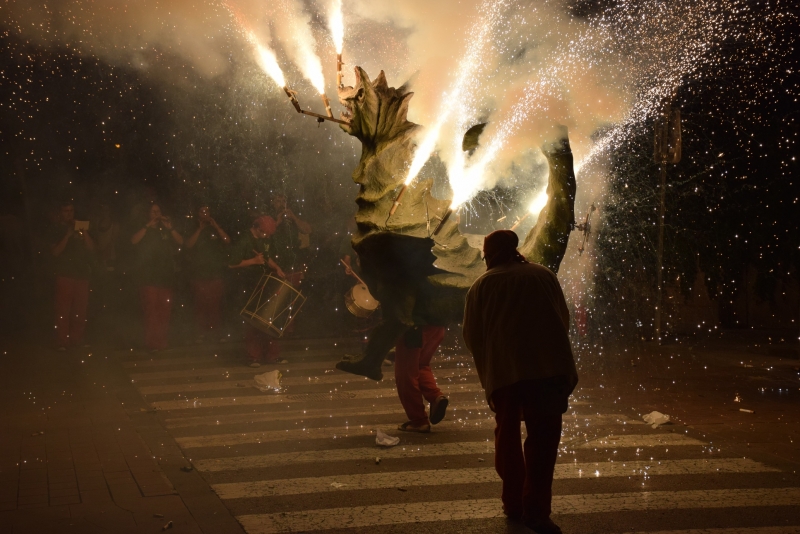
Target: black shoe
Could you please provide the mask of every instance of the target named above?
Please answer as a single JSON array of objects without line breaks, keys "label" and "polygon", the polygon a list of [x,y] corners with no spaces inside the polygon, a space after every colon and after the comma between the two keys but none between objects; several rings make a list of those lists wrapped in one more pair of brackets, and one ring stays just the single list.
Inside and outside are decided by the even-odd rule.
[{"label": "black shoe", "polygon": [[554,523],[549,517],[547,519],[535,521],[531,520],[526,520],[525,523],[526,526],[538,534],[562,534],[562,531],[559,526]]},{"label": "black shoe", "polygon": [[380,367],[370,367],[358,362],[346,361],[344,360],[337,363],[335,367],[340,370],[353,374],[367,377],[373,380],[378,381],[382,380],[383,374]]},{"label": "black shoe", "polygon": [[430,417],[429,417],[431,424],[437,424],[442,421],[445,416],[446,410],[449,403],[448,398],[444,396],[440,396],[431,404],[430,411]]}]

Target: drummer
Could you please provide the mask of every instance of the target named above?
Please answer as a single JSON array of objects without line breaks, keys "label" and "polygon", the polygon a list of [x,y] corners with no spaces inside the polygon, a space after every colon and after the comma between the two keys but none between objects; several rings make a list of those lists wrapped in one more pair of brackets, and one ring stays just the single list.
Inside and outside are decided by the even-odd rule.
[{"label": "drummer", "polygon": [[[272,270],[279,278],[286,278],[285,273],[272,258],[270,252],[272,237],[276,230],[276,221],[268,215],[257,217],[250,229],[243,235],[233,247],[228,268],[235,269],[238,278],[237,291],[241,302],[243,306],[267,269]],[[257,368],[263,363],[287,363],[280,356],[280,348],[276,341],[267,334],[244,322],[245,346],[248,360],[251,367]]]}]

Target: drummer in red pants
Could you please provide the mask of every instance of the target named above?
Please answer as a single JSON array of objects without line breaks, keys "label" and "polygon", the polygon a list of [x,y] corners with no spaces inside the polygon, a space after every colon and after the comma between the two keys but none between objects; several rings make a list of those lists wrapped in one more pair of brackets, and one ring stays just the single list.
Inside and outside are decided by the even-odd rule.
[{"label": "drummer in red pants", "polygon": [[[285,274],[270,256],[273,252],[272,247],[271,237],[276,231],[276,222],[272,217],[265,215],[256,219],[249,231],[244,234],[233,247],[229,268],[234,269],[239,277],[237,291],[242,301],[245,302],[264,273],[265,268],[269,268],[281,278],[286,278]],[[245,346],[250,367],[260,367],[261,363],[286,363],[280,357],[280,350],[276,340],[248,323],[244,323],[245,333]]]},{"label": "drummer in red pants", "polygon": [[[417,326],[406,331],[396,344],[395,379],[399,398],[409,420],[398,427],[400,431],[427,433],[431,431],[431,425],[439,423],[445,416],[448,400],[438,387],[430,366],[432,358],[444,337],[445,329],[441,326]],[[430,417],[426,411],[423,399],[430,403]]]}]

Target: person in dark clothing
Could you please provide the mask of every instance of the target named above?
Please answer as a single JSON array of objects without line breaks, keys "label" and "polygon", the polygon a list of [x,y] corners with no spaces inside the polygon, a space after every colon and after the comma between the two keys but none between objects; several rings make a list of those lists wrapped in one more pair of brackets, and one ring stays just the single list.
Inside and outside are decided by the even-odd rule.
[{"label": "person in dark clothing", "polygon": [[175,281],[175,257],[177,246],[183,244],[183,236],[173,228],[170,218],[163,216],[159,205],[153,203],[149,212],[149,220],[146,225],[133,234],[131,242],[134,246],[137,262],[136,273],[140,287],[140,296],[144,319],[144,329],[145,345],[148,350],[157,351],[166,348],[168,344],[168,334],[173,298],[173,289]]},{"label": "person in dark clothing", "polygon": [[224,293],[224,277],[227,260],[227,247],[230,243],[230,238],[211,216],[208,206],[198,209],[198,226],[194,233],[187,239],[186,246],[189,252],[189,269],[197,322],[200,333],[199,340],[203,341],[206,334],[218,334],[221,326],[222,304]]},{"label": "person in dark clothing", "polygon": [[297,216],[288,206],[287,196],[277,193],[272,195],[270,215],[276,222],[275,234],[271,236],[272,248],[269,255],[286,270],[288,280],[295,286],[303,280],[306,268],[307,254],[309,247],[309,236],[312,231],[311,225]]},{"label": "person in dark clothing", "polygon": [[[231,253],[229,264],[229,269],[235,269],[237,276],[237,292],[243,308],[249,297],[263,276],[266,266],[276,273],[278,277],[285,278],[286,274],[272,258],[272,246],[271,239],[276,229],[276,223],[270,216],[265,215],[256,219],[250,229],[235,244]],[[262,361],[266,363],[286,363],[280,357],[280,349],[277,341],[245,321],[245,348],[251,367],[259,367]]]},{"label": "person in dark clothing", "polygon": [[[578,379],[569,339],[569,314],[562,290],[554,273],[541,265],[530,263],[517,251],[518,237],[511,231],[501,230],[489,234],[484,240],[484,255],[488,270],[474,282],[467,295],[463,325],[463,335],[467,346],[473,355],[477,371],[489,405],[496,415],[495,444],[495,468],[502,481],[502,500],[504,513],[511,519],[523,520],[528,527],[540,534],[560,534],[561,530],[551,519],[552,484],[561,433],[562,415],[568,409],[568,399]],[[520,428],[521,420],[526,422],[527,437],[522,448]]]},{"label": "person in dark clothing", "polygon": [[86,315],[89,297],[89,281],[92,270],[94,242],[87,228],[76,230],[76,223],[74,217],[74,205],[70,202],[66,202],[60,208],[60,221],[51,238],[51,251],[55,260],[55,314],[56,346],[59,351],[64,351],[70,346],[74,347],[82,344],[87,321]]}]

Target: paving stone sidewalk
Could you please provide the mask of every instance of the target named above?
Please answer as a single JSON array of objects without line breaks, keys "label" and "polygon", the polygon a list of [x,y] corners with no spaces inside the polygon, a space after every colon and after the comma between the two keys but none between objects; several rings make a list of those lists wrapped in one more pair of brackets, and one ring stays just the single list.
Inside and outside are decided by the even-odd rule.
[{"label": "paving stone sidewalk", "polygon": [[31,345],[4,343],[0,350],[0,513],[0,533],[133,533],[160,532],[170,524],[169,532],[242,533],[242,529],[201,477],[190,466],[173,440],[146,406],[119,365],[119,354],[111,351],[84,349],[63,353]]}]

